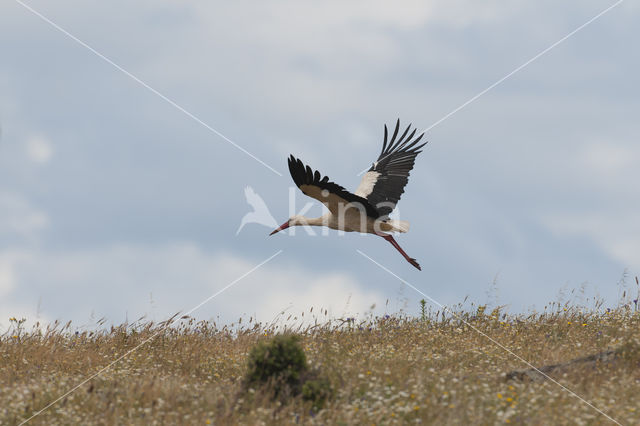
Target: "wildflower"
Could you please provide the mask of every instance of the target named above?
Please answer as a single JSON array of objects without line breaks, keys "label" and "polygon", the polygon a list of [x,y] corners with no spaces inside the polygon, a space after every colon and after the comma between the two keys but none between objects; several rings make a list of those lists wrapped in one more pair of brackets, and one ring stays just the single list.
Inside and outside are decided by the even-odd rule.
[{"label": "wildflower", "polygon": [[500,393],[498,393],[497,396],[498,399],[502,399],[502,394]]},{"label": "wildflower", "polygon": [[419,410],[419,406],[417,405],[416,404],[413,408],[414,411],[418,411]]},{"label": "wildflower", "polygon": [[583,322],[582,326],[586,326],[588,324],[584,323]]},{"label": "wildflower", "polygon": [[367,370],[366,374],[369,375],[371,375],[373,373],[369,370]]},{"label": "wildflower", "polygon": [[505,399],[509,402],[513,401],[513,398],[512,397],[508,397]]}]

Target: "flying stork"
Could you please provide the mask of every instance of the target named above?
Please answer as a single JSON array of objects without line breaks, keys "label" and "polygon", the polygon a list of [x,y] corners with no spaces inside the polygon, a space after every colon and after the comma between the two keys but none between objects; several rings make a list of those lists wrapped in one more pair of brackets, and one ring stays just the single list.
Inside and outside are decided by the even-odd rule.
[{"label": "flying stork", "polygon": [[388,232],[407,232],[410,224],[406,221],[392,220],[388,217],[398,203],[420,150],[426,143],[418,144],[425,133],[414,139],[416,128],[410,133],[410,124],[398,139],[400,123],[398,119],[391,139],[388,143],[388,130],[385,124],[383,147],[378,159],[364,175],[355,193],[351,193],[341,186],[329,180],[328,176],[322,177],[318,171],[314,171],[292,155],[288,159],[289,171],[297,187],[306,195],[318,200],[328,208],[329,212],[319,218],[309,218],[299,215],[294,215],[274,231],[270,235],[292,226],[324,226],[341,231],[368,233],[382,237],[389,242],[403,255],[406,260],[419,270],[420,266],[414,258],[409,257]]}]

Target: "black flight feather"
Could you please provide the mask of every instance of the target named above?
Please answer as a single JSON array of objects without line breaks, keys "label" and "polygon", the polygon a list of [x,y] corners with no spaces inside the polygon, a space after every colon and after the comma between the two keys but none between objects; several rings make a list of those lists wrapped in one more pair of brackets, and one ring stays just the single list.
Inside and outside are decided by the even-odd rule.
[{"label": "black flight feather", "polygon": [[[289,171],[294,182],[299,188],[304,185],[315,186],[322,190],[326,190],[335,195],[343,199],[346,203],[361,204],[368,215],[374,219],[380,216],[377,210],[364,198],[356,195],[348,191],[343,187],[329,180],[328,176],[322,177],[318,171],[313,172],[309,166],[305,166],[300,159],[296,159],[292,154],[288,160]],[[323,202],[322,198],[317,200]]]}]

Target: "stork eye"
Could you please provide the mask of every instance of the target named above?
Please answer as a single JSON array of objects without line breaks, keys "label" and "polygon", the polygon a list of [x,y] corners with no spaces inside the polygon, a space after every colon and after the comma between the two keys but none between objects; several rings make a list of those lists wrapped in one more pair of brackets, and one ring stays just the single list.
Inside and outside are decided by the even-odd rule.
[{"label": "stork eye", "polygon": [[321,195],[324,197],[328,197],[329,195],[329,191],[327,189],[323,189],[321,192]]}]

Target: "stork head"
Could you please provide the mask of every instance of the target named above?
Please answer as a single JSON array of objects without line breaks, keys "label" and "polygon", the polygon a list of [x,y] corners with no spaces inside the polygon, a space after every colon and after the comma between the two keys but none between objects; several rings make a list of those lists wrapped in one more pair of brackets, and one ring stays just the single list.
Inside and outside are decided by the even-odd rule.
[{"label": "stork head", "polygon": [[272,235],[287,228],[291,226],[302,226],[307,224],[307,218],[303,216],[299,215],[295,215],[291,217],[286,221],[286,222],[270,233],[269,235]]}]

